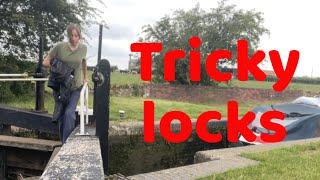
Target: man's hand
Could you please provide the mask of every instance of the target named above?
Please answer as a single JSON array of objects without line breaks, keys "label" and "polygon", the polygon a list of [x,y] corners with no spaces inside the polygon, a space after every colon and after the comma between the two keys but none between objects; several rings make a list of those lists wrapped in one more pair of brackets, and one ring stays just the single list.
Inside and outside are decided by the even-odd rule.
[{"label": "man's hand", "polygon": [[50,55],[47,55],[43,61],[42,63],[43,67],[48,68],[50,67],[50,62],[51,58]]},{"label": "man's hand", "polygon": [[86,78],[83,79],[83,84],[87,83],[88,87],[89,86],[88,79]]}]

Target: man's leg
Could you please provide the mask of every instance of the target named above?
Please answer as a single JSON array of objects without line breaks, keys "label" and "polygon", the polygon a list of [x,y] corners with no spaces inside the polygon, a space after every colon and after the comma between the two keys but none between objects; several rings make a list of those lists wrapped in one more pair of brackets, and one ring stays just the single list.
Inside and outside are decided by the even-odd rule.
[{"label": "man's leg", "polygon": [[66,106],[64,115],[63,120],[63,124],[62,143],[65,143],[67,139],[75,127],[76,114],[75,113],[76,108],[80,95],[80,91],[82,90],[74,90],[76,91],[72,91],[70,97],[68,105]]},{"label": "man's leg", "polygon": [[63,123],[64,119],[63,118],[64,114],[64,110],[65,108],[62,102],[59,101],[59,92],[58,92],[54,90],[52,95],[53,95],[55,101],[55,105],[53,115],[52,122],[54,123],[58,122],[59,132],[59,136],[62,142],[63,132]]},{"label": "man's leg", "polygon": [[59,136],[62,143],[64,143],[63,140],[63,129],[64,125],[63,127],[64,124],[63,123],[64,119],[62,115],[62,120],[61,118],[58,122],[59,126]]}]

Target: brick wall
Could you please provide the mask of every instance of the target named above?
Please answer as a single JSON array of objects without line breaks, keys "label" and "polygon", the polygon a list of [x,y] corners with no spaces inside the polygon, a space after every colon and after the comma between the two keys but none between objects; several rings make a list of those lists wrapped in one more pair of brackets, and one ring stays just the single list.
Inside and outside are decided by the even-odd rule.
[{"label": "brick wall", "polygon": [[148,86],[132,85],[113,85],[112,87],[111,85],[110,92],[111,96],[143,96],[144,94],[145,88],[149,87]]},{"label": "brick wall", "polygon": [[304,92],[300,90],[287,90],[283,92],[278,93],[271,89],[263,89],[241,88],[227,88],[207,86],[191,86],[181,85],[159,84],[149,84],[142,86],[113,86],[111,89],[111,95],[118,96],[143,96],[152,98],[165,99],[177,101],[189,102],[194,103],[212,103],[216,102],[221,103],[225,103],[230,100],[236,100],[240,102],[244,102],[252,100],[259,101],[266,101],[271,100],[275,98],[280,101],[290,101],[300,96],[304,95],[309,96],[313,96],[317,94],[310,92]]},{"label": "brick wall", "polygon": [[271,89],[263,89],[241,88],[227,88],[204,86],[198,86],[168,85],[164,85],[154,84],[149,86],[147,90],[150,98],[154,98],[174,100],[179,101],[183,101],[196,103],[209,102],[214,102],[225,103],[230,100],[235,100],[244,102],[252,100],[261,101],[266,101],[270,100],[275,99],[282,101],[290,101],[298,97],[303,95],[303,91],[292,91],[288,90],[280,93],[278,93]]}]

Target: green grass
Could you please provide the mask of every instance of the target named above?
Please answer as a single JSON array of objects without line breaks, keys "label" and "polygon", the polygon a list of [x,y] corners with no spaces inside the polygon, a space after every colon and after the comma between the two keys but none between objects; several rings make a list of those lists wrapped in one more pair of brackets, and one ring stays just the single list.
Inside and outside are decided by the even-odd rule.
[{"label": "green grass", "polygon": [[[140,74],[122,74],[119,72],[112,72],[111,75],[110,84],[113,85],[139,85],[143,83],[143,82],[140,78]],[[90,87],[93,87],[94,85],[92,81],[92,71],[88,71],[88,77],[89,83],[88,83]]]},{"label": "green grass", "polygon": [[247,154],[243,154],[245,157],[259,161],[261,161],[259,165],[241,169],[237,169],[228,171],[224,173],[219,174],[215,174],[211,176],[201,179],[267,179],[285,179],[283,180],[292,179],[320,179],[320,143],[311,143],[311,144],[295,146],[290,148],[284,148],[261,153]]},{"label": "green grass", "polygon": [[[192,118],[196,118],[203,112],[210,110],[218,111],[222,114],[222,118],[227,116],[227,103],[214,103],[205,105],[173,101],[157,99],[151,99],[155,104],[155,120],[159,120],[165,113],[169,111],[176,110],[182,111],[188,114]],[[110,97],[110,120],[119,120],[119,110],[124,110],[126,113],[126,120],[143,120],[143,105],[145,100],[150,100],[140,97]],[[21,96],[4,103],[7,106],[15,107],[29,110],[34,109],[35,105],[35,96]],[[248,102],[239,102],[239,115],[241,116],[245,114],[246,112],[259,105],[272,104],[278,103],[277,101],[261,102],[253,101]],[[54,102],[53,98],[50,93],[46,92],[45,95],[45,109],[47,109],[49,113],[52,113],[54,108]],[[93,100],[92,94],[89,97],[89,107],[92,108]]]},{"label": "green grass", "polygon": [[[126,113],[126,120],[143,120],[143,110],[144,100],[148,100],[143,98],[137,97],[110,97],[110,120],[119,120],[119,110],[124,110]],[[175,110],[180,110],[185,112],[192,118],[196,118],[202,111],[213,109],[213,106],[204,105],[200,105],[188,103],[180,102],[169,101],[167,100],[153,99],[155,106],[155,120],[159,120],[162,116],[162,115],[168,111]],[[14,107],[29,110],[34,109],[35,103],[35,96],[22,96],[5,103],[6,106]],[[49,113],[52,113],[54,108],[54,101],[51,95],[47,93],[45,96],[45,109],[47,109]],[[89,107],[92,108],[93,97],[90,94],[89,99]]]},{"label": "green grass", "polygon": [[113,72],[111,75],[111,85],[129,85],[138,84],[142,84],[143,81],[140,78],[140,74],[122,74],[118,72]]},{"label": "green grass", "polygon": [[212,106],[195,104],[190,103],[170,101],[166,100],[154,99],[149,99],[134,97],[111,97],[111,113],[112,111],[110,118],[113,119],[118,119],[119,116],[118,113],[119,110],[125,110],[127,119],[132,120],[142,120],[143,118],[143,109],[144,101],[147,100],[151,100],[154,102],[155,106],[155,121],[160,120],[160,119],[166,112],[174,110],[178,110],[183,111],[188,114],[191,118],[197,118],[200,113],[208,110],[212,110],[213,108]]}]

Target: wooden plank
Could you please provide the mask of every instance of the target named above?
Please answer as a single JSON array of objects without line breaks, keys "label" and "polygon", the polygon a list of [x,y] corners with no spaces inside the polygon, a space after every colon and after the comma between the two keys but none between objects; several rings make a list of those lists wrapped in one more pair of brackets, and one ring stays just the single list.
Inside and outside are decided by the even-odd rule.
[{"label": "wooden plank", "polygon": [[0,136],[1,134],[6,135],[10,135],[11,133],[11,125],[0,124]]},{"label": "wooden plank", "polygon": [[0,105],[0,124],[11,125],[24,128],[36,130],[43,132],[54,134],[58,134],[58,125],[54,123],[51,122],[52,118],[52,115],[45,113],[40,113],[32,112],[15,108],[5,107],[7,106]]},{"label": "wooden plank", "polygon": [[46,165],[49,160],[50,156],[51,153],[47,151],[43,151],[31,150],[23,149],[12,147],[8,147],[6,148],[7,154],[7,166],[10,167],[20,168],[34,170],[38,170],[42,171],[45,169]]},{"label": "wooden plank", "polygon": [[7,173],[7,169],[6,171],[7,168],[6,155],[6,150],[4,148],[0,148],[0,179],[5,179]]},{"label": "wooden plank", "polygon": [[8,171],[7,175],[8,179],[25,179],[25,177],[30,177],[39,176],[41,175],[43,171],[41,170],[35,170],[19,168],[12,167],[8,167]]},{"label": "wooden plank", "polygon": [[55,147],[60,146],[61,146],[61,142],[57,141],[47,140],[38,139],[30,138],[19,137],[11,136],[0,135],[0,146],[9,147],[14,147],[24,149],[30,149],[44,151],[53,151]]},{"label": "wooden plank", "polygon": [[40,178],[40,176],[36,176],[32,177],[24,178],[24,180],[39,180]]}]

